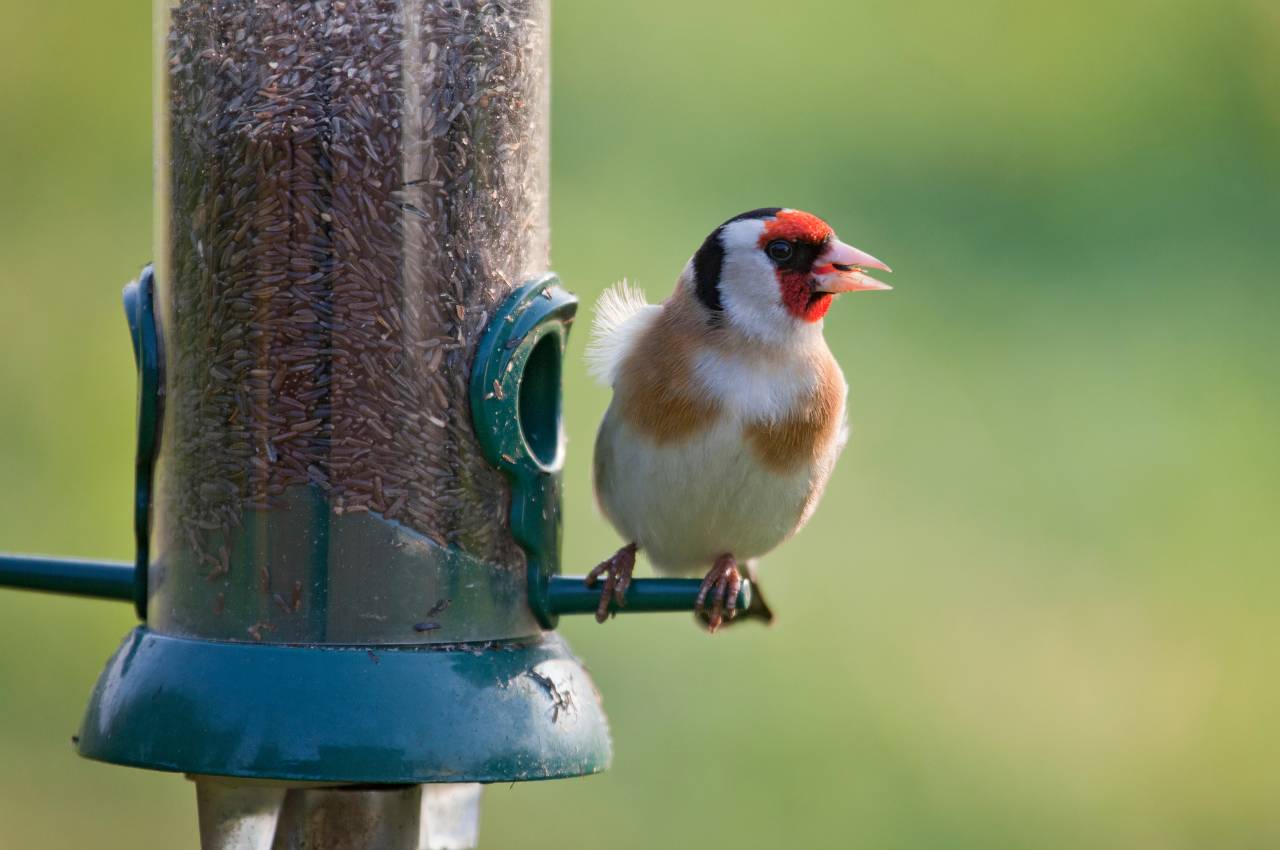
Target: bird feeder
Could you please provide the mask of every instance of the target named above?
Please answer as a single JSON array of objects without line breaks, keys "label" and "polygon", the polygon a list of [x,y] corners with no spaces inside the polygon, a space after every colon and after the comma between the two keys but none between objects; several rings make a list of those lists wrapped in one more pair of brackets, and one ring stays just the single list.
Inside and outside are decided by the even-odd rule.
[{"label": "bird feeder", "polygon": [[[575,776],[602,771],[611,756],[606,720],[590,677],[554,630],[559,614],[594,612],[599,593],[560,573],[561,368],[577,302],[548,271],[547,10],[544,0],[159,0],[156,9],[155,260],[124,295],[139,375],[134,564],[0,556],[0,584],[133,601],[142,623],[124,639],[93,690],[77,744],[81,756],[197,776],[204,846],[459,847],[473,840],[478,784]],[[625,611],[692,610],[699,581],[650,579],[633,583]]]}]

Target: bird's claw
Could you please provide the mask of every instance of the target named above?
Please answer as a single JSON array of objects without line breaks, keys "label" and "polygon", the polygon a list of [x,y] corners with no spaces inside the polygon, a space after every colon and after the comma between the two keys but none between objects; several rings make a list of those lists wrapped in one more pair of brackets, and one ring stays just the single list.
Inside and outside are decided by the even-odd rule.
[{"label": "bird's claw", "polygon": [[[710,633],[714,634],[726,619],[732,620],[737,615],[737,600],[743,579],[732,554],[724,554],[719,557],[704,579],[700,587],[695,606],[695,615],[705,619]],[[708,597],[711,603],[709,612],[707,608]]]},{"label": "bird's claw", "polygon": [[619,607],[624,607],[626,603],[625,596],[631,582],[634,569],[637,547],[636,543],[631,543],[618,550],[615,554],[592,569],[585,578],[585,584],[589,587],[594,587],[602,574],[606,577],[595,615],[597,622],[602,623],[609,617],[611,601]]}]

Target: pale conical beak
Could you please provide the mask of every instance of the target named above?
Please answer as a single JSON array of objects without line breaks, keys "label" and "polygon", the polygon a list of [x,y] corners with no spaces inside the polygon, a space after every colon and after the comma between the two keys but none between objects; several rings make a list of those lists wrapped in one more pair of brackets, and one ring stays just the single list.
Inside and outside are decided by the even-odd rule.
[{"label": "pale conical beak", "polygon": [[865,274],[864,269],[874,269],[891,272],[890,267],[876,258],[854,247],[833,239],[815,261],[812,271],[814,291],[836,294],[848,292],[890,290],[892,287]]}]

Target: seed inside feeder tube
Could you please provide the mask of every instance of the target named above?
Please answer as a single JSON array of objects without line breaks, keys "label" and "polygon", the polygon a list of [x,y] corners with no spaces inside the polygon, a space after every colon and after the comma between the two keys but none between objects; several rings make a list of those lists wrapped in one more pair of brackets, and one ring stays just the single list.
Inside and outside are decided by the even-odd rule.
[{"label": "seed inside feeder tube", "polygon": [[[504,478],[482,459],[468,415],[469,367],[485,319],[516,284],[547,270],[544,0],[347,0],[343,3],[239,0],[182,0],[171,9],[167,39],[168,177],[158,187],[165,242],[157,267],[159,316],[166,343],[166,420],[157,475],[156,555],[172,570],[208,561],[248,513],[280,511],[296,488],[313,488],[345,514],[368,512],[505,568],[519,568],[523,558],[507,530],[509,495]],[[271,616],[285,616],[299,607],[289,587],[281,587],[267,598]],[[253,581],[232,565],[215,583]],[[266,640],[272,629],[251,621],[249,636]]]}]

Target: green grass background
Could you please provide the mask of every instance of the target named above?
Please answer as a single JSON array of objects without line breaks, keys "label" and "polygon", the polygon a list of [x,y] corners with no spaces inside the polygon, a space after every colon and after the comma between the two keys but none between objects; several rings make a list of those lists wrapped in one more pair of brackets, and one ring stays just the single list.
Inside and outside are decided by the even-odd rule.
[{"label": "green grass background", "polygon": [[[481,834],[484,848],[1126,848],[1223,850],[1280,846],[1280,638],[1280,232],[1280,8],[1271,0],[712,2],[560,0],[554,9],[554,266],[586,302],[624,274],[661,297],[703,235],[727,216],[763,204],[807,208],[895,267],[893,294],[844,298],[832,310],[826,333],[851,382],[854,438],[810,527],[763,564],[780,624],[706,637],[684,616],[623,617],[602,628],[580,617],[563,628],[601,686],[617,746],[613,770],[596,778],[489,789]],[[145,2],[0,3],[0,549],[128,558],[135,383],[118,288],[150,255],[150,12]],[[166,848],[195,846],[193,791],[181,777],[86,763],[68,743],[100,665],[133,622],[127,606],[3,592],[0,596],[0,848]],[[586,378],[579,330],[567,369],[567,568],[580,572],[618,543],[590,502],[589,446],[607,395]]]}]

